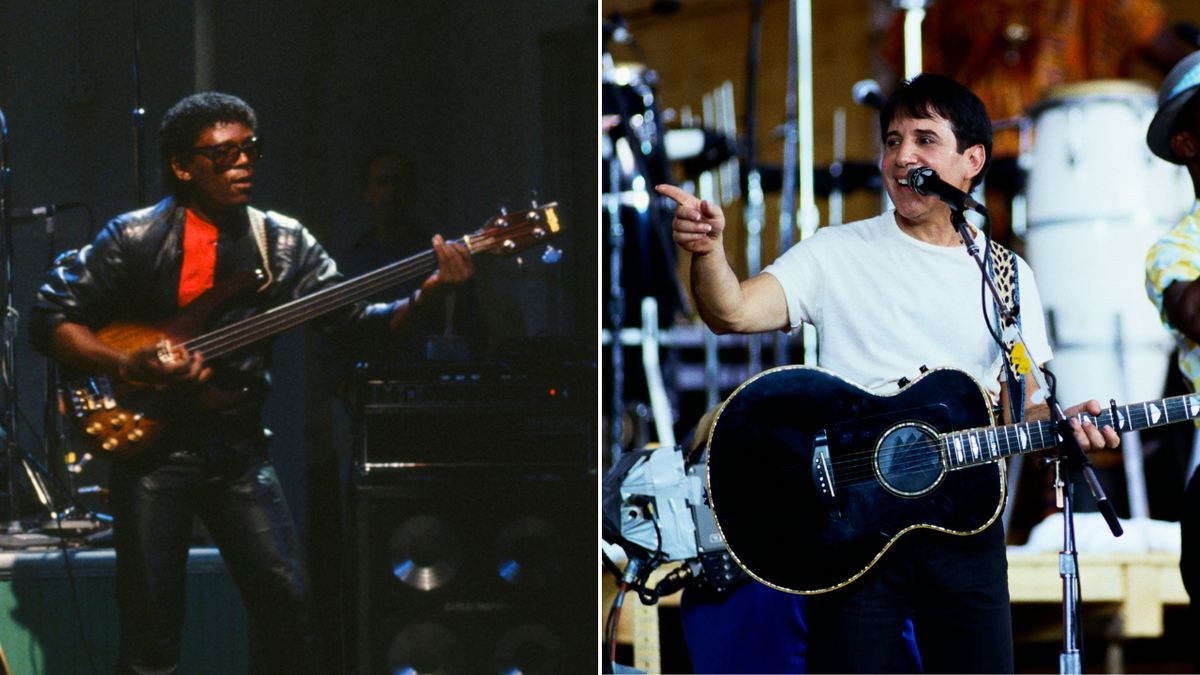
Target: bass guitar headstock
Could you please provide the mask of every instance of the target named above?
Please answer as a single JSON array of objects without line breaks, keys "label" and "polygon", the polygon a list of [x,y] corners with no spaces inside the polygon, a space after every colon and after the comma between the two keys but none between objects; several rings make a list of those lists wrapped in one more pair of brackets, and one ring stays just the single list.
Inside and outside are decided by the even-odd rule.
[{"label": "bass guitar headstock", "polygon": [[494,216],[473,234],[464,236],[463,240],[472,254],[483,254],[509,257],[536,245],[547,241],[561,232],[561,226],[556,208],[557,202]]}]

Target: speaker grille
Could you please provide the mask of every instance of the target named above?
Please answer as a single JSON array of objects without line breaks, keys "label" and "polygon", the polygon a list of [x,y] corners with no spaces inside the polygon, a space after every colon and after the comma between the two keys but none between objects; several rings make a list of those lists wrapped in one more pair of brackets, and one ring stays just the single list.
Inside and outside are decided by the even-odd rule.
[{"label": "speaker grille", "polygon": [[598,628],[595,601],[596,480],[582,470],[576,475],[522,473],[510,467],[503,470],[457,470],[434,473],[400,472],[386,485],[365,485],[358,487],[358,653],[362,674],[437,673],[443,675],[491,673],[502,675],[595,671],[594,643]]}]

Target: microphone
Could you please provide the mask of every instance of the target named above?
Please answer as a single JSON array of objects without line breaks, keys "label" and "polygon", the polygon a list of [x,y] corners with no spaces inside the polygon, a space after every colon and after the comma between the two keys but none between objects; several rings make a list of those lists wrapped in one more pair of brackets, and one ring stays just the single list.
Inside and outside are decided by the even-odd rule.
[{"label": "microphone", "polygon": [[68,202],[64,203],[28,208],[23,208],[15,207],[11,209],[10,216],[15,220],[33,220],[43,218],[53,214],[57,212],[84,206],[83,202]]},{"label": "microphone", "polygon": [[986,208],[965,192],[947,183],[940,178],[935,170],[927,167],[915,167],[907,173],[907,184],[913,191],[922,196],[933,195],[937,196],[952,208],[961,212],[965,209],[970,209],[984,215],[988,215]]},{"label": "microphone", "polygon": [[875,80],[867,79],[855,83],[852,88],[852,96],[855,103],[862,106],[868,106],[881,111],[887,101],[882,95],[878,84]]}]

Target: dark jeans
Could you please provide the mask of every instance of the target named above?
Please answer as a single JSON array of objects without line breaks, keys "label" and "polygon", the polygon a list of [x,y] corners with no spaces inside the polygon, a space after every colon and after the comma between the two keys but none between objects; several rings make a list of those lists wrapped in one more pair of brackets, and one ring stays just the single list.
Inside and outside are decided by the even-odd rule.
[{"label": "dark jeans", "polygon": [[974,536],[959,536],[922,529],[904,534],[867,573],[847,586],[831,592],[808,597],[808,673],[888,673],[895,664],[905,622],[910,610],[925,673],[1013,673],[1014,667],[1006,551],[1002,526],[998,521],[986,530]]},{"label": "dark jeans", "polygon": [[[805,661],[808,645],[807,596],[780,591],[754,581],[750,581],[735,589],[724,593],[689,586],[684,589],[680,608],[683,633],[695,673],[774,673],[806,673]],[[890,673],[923,673],[911,623],[906,622],[898,656]]]},{"label": "dark jeans", "polygon": [[[1200,480],[1196,480],[1200,469],[1189,478],[1180,514],[1181,542],[1180,570],[1183,583],[1190,599],[1189,610],[1193,634],[1200,628]],[[1200,641],[1192,640],[1193,672],[1200,672],[1194,669],[1200,668]]]},{"label": "dark jeans", "polygon": [[248,444],[189,443],[182,449],[133,462],[114,462],[110,479],[114,540],[117,557],[117,600],[121,632],[117,674],[170,674],[178,672],[185,610],[187,563],[194,516],[198,516],[217,545],[262,641],[262,651],[270,673],[324,673],[316,644],[310,593],[292,517],[261,439]]}]

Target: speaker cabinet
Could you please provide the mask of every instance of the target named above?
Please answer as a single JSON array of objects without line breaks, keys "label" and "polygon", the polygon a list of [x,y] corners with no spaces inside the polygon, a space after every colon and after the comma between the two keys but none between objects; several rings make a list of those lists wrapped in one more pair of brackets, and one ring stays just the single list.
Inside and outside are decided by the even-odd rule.
[{"label": "speaker cabinet", "polygon": [[595,477],[582,470],[573,475],[531,473],[512,467],[491,470],[467,469],[393,473],[386,485],[373,484],[356,487],[357,529],[357,650],[359,675],[410,673],[526,675],[596,671],[595,567],[597,486]]}]

